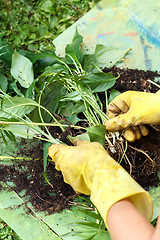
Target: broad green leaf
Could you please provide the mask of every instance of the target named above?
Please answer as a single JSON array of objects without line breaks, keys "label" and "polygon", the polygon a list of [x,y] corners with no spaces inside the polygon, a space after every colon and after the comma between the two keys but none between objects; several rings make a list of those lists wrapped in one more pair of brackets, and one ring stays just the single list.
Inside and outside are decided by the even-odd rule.
[{"label": "broad green leaf", "polygon": [[93,126],[86,129],[90,138],[90,141],[93,142],[99,142],[104,148],[105,144],[105,139],[106,127],[103,125],[96,125],[98,126]]},{"label": "broad green leaf", "polygon": [[95,50],[96,51],[92,54],[87,54],[83,56],[83,68],[86,72],[91,73],[89,72],[96,73],[100,72],[100,70],[105,68],[106,67],[110,68],[111,67],[123,61],[126,56],[129,52],[131,50],[121,50],[121,49],[110,46],[105,46],[101,44],[97,44]]},{"label": "broad green leaf", "polygon": [[56,25],[58,21],[58,17],[56,15],[52,15],[51,17],[50,15],[50,19],[49,24],[50,28],[54,28]]},{"label": "broad green leaf", "polygon": [[6,136],[10,141],[15,142],[16,142],[16,139],[13,133],[9,131],[5,130],[3,131]]},{"label": "broad green leaf", "polygon": [[[18,142],[11,142],[9,139],[7,143],[8,143],[7,149],[1,137],[0,138],[0,155],[5,155],[5,156],[9,154],[13,156],[14,156],[15,149],[17,153],[18,150],[17,143]],[[17,137],[16,140],[18,140]],[[0,162],[1,164],[1,160]]]},{"label": "broad green leaf", "polygon": [[51,144],[52,143],[48,143],[48,142],[44,144],[43,151],[43,161],[44,173],[46,171],[47,163],[48,153],[48,149]]},{"label": "broad green leaf", "polygon": [[12,76],[19,82],[22,87],[27,88],[30,86],[34,79],[33,68],[31,61],[27,58],[21,55],[15,51],[13,55],[12,54],[12,59],[11,72]]},{"label": "broad green leaf", "polygon": [[87,74],[82,77],[82,81],[88,85],[91,89],[93,93],[100,92],[102,92],[109,89],[109,88],[113,87],[116,81],[116,79],[113,74],[109,73],[90,73],[92,74]]},{"label": "broad green leaf", "polygon": [[43,72],[45,73],[41,74],[36,84],[36,86],[35,91],[40,94],[41,94],[41,89],[43,93],[43,91],[47,88],[48,88],[49,84],[52,84],[54,82],[58,82],[62,87],[63,85],[60,79],[60,76],[63,70],[60,70],[62,71],[58,71],[57,73],[55,72],[50,73],[52,72],[50,72],[46,73],[48,72]]},{"label": "broad green leaf", "polygon": [[148,191],[152,198],[153,204],[153,214],[152,221],[158,217],[159,216],[160,204],[160,185],[156,187],[150,187],[149,190],[150,191]]},{"label": "broad green leaf", "polygon": [[44,71],[41,75],[40,77],[47,76],[57,73],[62,72],[68,73],[68,71],[65,65],[57,63],[54,64],[50,66],[47,66]]},{"label": "broad green leaf", "polygon": [[[29,98],[34,99],[35,93],[36,92],[34,92],[36,87],[35,84],[36,80],[34,80],[29,87],[29,89],[28,87],[25,93],[25,98]],[[39,92],[39,89],[38,90]]]},{"label": "broad green leaf", "polygon": [[96,47],[94,55],[95,57],[95,63],[97,66],[102,68],[102,69],[106,67],[111,67],[123,61],[125,57],[128,53],[131,50],[121,50],[121,49],[109,46],[105,46],[101,44],[97,44]]},{"label": "broad green leaf", "polygon": [[1,105],[0,112],[0,118],[16,118],[24,116],[26,114],[28,114],[36,107],[37,103],[31,99],[22,97],[8,97],[10,98],[5,98],[1,100],[0,101],[0,107]]},{"label": "broad green leaf", "polygon": [[112,89],[108,92],[110,93],[108,102],[110,103],[114,98],[120,94],[122,94],[120,92],[114,89]]},{"label": "broad green leaf", "polygon": [[83,225],[94,228],[99,228],[99,224],[98,224],[94,222],[85,222],[81,221],[83,222],[77,222],[77,224],[82,225]]},{"label": "broad green leaf", "polygon": [[52,13],[53,11],[54,10],[52,1],[48,0],[49,1],[46,1],[42,4],[41,9],[42,10],[46,12]]},{"label": "broad green leaf", "polygon": [[76,91],[72,91],[74,92],[71,92],[67,94],[59,100],[62,102],[63,101],[75,101],[76,102],[81,100],[82,98],[80,94]]},{"label": "broad green leaf", "polygon": [[[65,49],[66,58],[68,63],[74,64],[74,63],[73,60],[74,60],[79,67],[79,63],[81,62],[82,56],[81,48],[81,44],[83,41],[83,37],[79,34],[77,28],[74,36],[72,40],[72,43],[67,45]],[[72,59],[68,56],[71,56],[73,59],[72,61]]]},{"label": "broad green leaf", "polygon": [[6,77],[7,76],[5,76],[2,74],[0,74],[0,89],[4,92],[6,93],[8,86],[8,81]]},{"label": "broad green leaf", "polygon": [[43,62],[44,67],[46,67],[46,66],[54,64],[56,62],[55,58],[58,58],[55,53],[56,52],[50,51],[45,51],[37,53],[36,54],[32,52],[24,51],[20,51],[20,53],[29,59],[30,59],[30,60],[33,64],[38,60],[42,60]]},{"label": "broad green leaf", "polygon": [[12,55],[14,51],[10,46],[10,45],[4,42],[0,39],[0,59],[2,60],[10,66],[11,65]]},{"label": "broad green leaf", "polygon": [[[59,237],[52,231],[50,229],[42,219],[36,214],[35,213],[32,209],[27,207],[24,202],[9,186],[2,182],[0,182],[1,191],[0,192],[0,218],[8,224],[18,235],[18,236],[22,238],[22,240],[48,240],[52,239],[55,240],[62,239]],[[28,211],[30,209],[31,213],[29,215]]]},{"label": "broad green leaf", "polygon": [[85,72],[89,73],[93,72],[96,73],[94,72],[99,72],[99,69],[96,68],[95,63],[95,58],[94,54],[85,54],[83,57],[83,59],[82,66]]},{"label": "broad green leaf", "polygon": [[[19,137],[28,139],[32,139],[35,135],[39,135],[39,131],[32,128],[28,126],[24,125],[11,124],[7,124],[6,126],[5,124],[5,129],[13,134],[14,134],[15,137]],[[35,127],[38,128],[38,126]]]},{"label": "broad green leaf", "polygon": [[79,209],[76,211],[81,211],[83,213],[92,217],[93,219],[103,221],[102,217],[99,215],[101,214],[99,214],[87,209]]},{"label": "broad green leaf", "polygon": [[10,87],[14,90],[16,94],[22,97],[24,96],[22,92],[18,89],[16,82],[17,81],[13,81],[10,85]]},{"label": "broad green leaf", "polygon": [[1,131],[1,136],[3,141],[6,146],[7,146],[7,141],[5,137],[5,134],[2,132]]},{"label": "broad green leaf", "polygon": [[75,125],[80,121],[81,121],[80,117],[79,119],[75,114],[71,115],[70,115],[65,118],[73,125]]},{"label": "broad green leaf", "polygon": [[75,231],[71,232],[75,235],[74,236],[78,235],[78,237],[79,237],[86,240],[96,239],[97,240],[107,240],[112,239],[109,236],[109,235],[108,231],[107,231],[99,225],[99,229],[96,225],[96,223],[92,222],[88,222],[88,224],[84,224],[79,222],[78,223],[75,228]]},{"label": "broad green leaf", "polygon": [[[59,111],[57,112],[62,112],[60,113],[65,114],[65,112],[71,114],[77,114],[81,112],[85,111],[85,109],[86,109],[83,101],[82,100],[82,96],[76,91],[72,92],[71,92],[67,94],[66,95],[61,97],[59,105]],[[71,103],[71,102],[75,102],[76,103]]]},{"label": "broad green leaf", "polygon": [[111,238],[109,232],[107,231],[100,230],[93,239],[94,240],[101,240],[99,239],[104,240],[111,240]]},{"label": "broad green leaf", "polygon": [[88,89],[82,81],[80,82],[81,81],[76,81],[78,89],[79,94],[80,94],[83,100],[86,95],[88,99],[89,98],[95,101],[95,97],[90,88],[88,86]]},{"label": "broad green leaf", "polygon": [[82,120],[78,116],[77,118],[77,114],[81,113],[86,110],[84,105],[82,101],[77,101],[79,102],[75,103],[69,101],[63,102],[63,101],[59,103],[58,107],[58,111],[57,113],[62,115],[65,116],[68,121],[73,125],[74,125],[78,122]]},{"label": "broad green leaf", "polygon": [[41,215],[42,219],[56,232],[65,240],[82,240],[87,239],[94,234],[102,233],[103,232],[104,234],[99,236],[104,236],[99,240],[108,240],[106,237],[108,236],[108,232],[103,229],[98,229],[98,233],[97,230],[97,226],[93,227],[85,225],[77,224],[78,221],[86,221],[89,223],[96,223],[95,218],[92,217],[87,214],[81,212],[76,210],[80,208],[78,207],[74,207],[70,210],[66,210],[62,212],[59,214],[56,213],[52,215],[48,216]]},{"label": "broad green leaf", "polygon": [[[61,96],[63,96],[65,92],[66,91],[64,86],[58,81],[54,81],[56,82],[53,82],[46,87],[43,93],[41,100],[41,105],[45,107],[47,109],[53,114],[57,109]],[[45,122],[49,122],[51,118],[51,116],[47,113],[43,111],[42,110],[42,115]]]},{"label": "broad green leaf", "polygon": [[79,82],[78,85],[79,94],[81,95],[82,100],[86,103],[88,104],[84,105],[88,107],[87,108],[90,106],[94,109],[97,114],[97,110],[100,110],[98,103],[95,96],[92,92],[90,88],[88,86],[88,88],[81,82]]},{"label": "broad green leaf", "polygon": [[79,102],[75,103],[73,108],[72,109],[72,114],[78,114],[84,112],[86,108],[85,107],[83,102],[81,101],[77,101]]},{"label": "broad green leaf", "polygon": [[52,57],[47,56],[49,57],[40,58],[38,61],[36,61],[34,65],[35,73],[40,73],[48,66],[52,65],[58,61],[54,58]]}]

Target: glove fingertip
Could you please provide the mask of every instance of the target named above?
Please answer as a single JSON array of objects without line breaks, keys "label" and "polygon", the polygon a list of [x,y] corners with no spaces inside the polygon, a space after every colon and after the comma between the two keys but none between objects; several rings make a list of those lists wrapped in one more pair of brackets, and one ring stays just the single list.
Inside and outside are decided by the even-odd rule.
[{"label": "glove fingertip", "polygon": [[136,139],[136,135],[132,128],[131,127],[129,128],[128,129],[124,131],[123,135],[126,140],[130,142],[134,142]]},{"label": "glove fingertip", "polygon": [[144,125],[139,125],[139,127],[143,136],[147,136],[149,133],[149,132],[148,128]]}]

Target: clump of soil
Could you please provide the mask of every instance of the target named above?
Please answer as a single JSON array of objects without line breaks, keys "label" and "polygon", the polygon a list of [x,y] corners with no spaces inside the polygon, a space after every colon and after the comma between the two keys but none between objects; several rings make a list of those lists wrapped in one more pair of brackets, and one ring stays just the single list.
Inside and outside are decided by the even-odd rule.
[{"label": "clump of soil", "polygon": [[[72,188],[68,184],[64,183],[63,178],[61,173],[55,170],[53,162],[48,162],[47,173],[47,177],[50,182],[50,186],[44,179],[43,174],[43,143],[38,143],[35,141],[30,147],[27,143],[23,149],[19,149],[19,153],[23,153],[32,159],[28,160],[25,159],[10,166],[6,165],[0,165],[0,181],[8,182],[11,181],[15,184],[13,188],[19,195],[24,188],[26,191],[25,195],[29,196],[29,200],[36,209],[42,211],[46,211],[49,213],[57,212],[70,207],[70,202],[73,201],[76,195]],[[125,140],[121,136],[116,142],[114,146],[114,152],[106,143],[106,149],[113,158],[117,161],[121,161],[124,151],[125,153],[121,164],[141,186],[147,189],[150,186],[157,186],[159,183],[159,178],[157,177],[157,173],[160,168],[160,135],[158,129],[157,130],[153,127],[149,126],[150,133],[148,137],[143,137],[138,141],[128,144],[127,151],[125,152]],[[128,69],[120,69],[115,67],[111,69],[104,69],[105,72],[110,72],[115,75],[120,74],[119,80],[117,79],[114,89],[123,92],[129,90],[145,91],[150,92],[155,92],[159,89],[146,80],[154,80],[154,78],[160,75],[156,72]],[[67,135],[72,133],[73,137],[81,132],[74,132],[69,127],[65,133],[62,133],[58,127],[48,129],[53,135],[53,136],[63,141],[68,143],[66,139]],[[103,95],[100,94],[101,99],[103,102]]]},{"label": "clump of soil", "polygon": [[[24,149],[19,149],[19,153],[17,155],[21,154],[25,154],[26,157],[20,162],[18,161],[11,165],[0,165],[0,181],[6,182],[13,182],[14,186],[11,188],[19,194],[21,194],[21,191],[25,189],[26,190],[25,195],[36,209],[40,211],[47,211],[48,213],[59,212],[64,209],[69,208],[71,200],[72,202],[76,195],[72,188],[68,184],[64,183],[63,178],[61,173],[55,170],[54,165],[52,162],[49,163],[46,171],[47,175],[50,185],[46,182],[43,176],[43,143],[34,141],[31,146],[26,143]],[[27,154],[30,159],[29,161],[27,158]]]}]

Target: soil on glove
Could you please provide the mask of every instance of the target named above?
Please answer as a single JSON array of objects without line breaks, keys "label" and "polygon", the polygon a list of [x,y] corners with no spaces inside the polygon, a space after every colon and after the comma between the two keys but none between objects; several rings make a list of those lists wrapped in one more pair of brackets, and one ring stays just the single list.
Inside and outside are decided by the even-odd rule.
[{"label": "soil on glove", "polygon": [[[44,180],[43,173],[43,143],[33,140],[32,146],[26,142],[23,148],[19,148],[19,152],[16,152],[17,156],[20,154],[25,154],[24,160],[15,162],[13,166],[4,165],[0,165],[0,181],[6,182],[14,182],[13,188],[19,195],[24,188],[26,191],[25,195],[30,198],[28,199],[36,209],[42,211],[46,211],[50,214],[56,212],[69,208],[76,195],[72,188],[68,184],[64,183],[61,173],[55,170],[54,165],[52,161],[48,162],[47,171],[47,177],[50,183],[50,185]],[[154,126],[149,126],[150,134],[133,143],[128,143],[126,148],[126,142],[122,136],[115,140],[113,148],[109,147],[106,142],[106,149],[109,153],[116,161],[121,162],[121,164],[132,176],[140,185],[146,189],[150,186],[156,186],[160,183],[157,174],[160,168],[160,133],[158,128]],[[155,92],[159,89],[147,81],[152,80],[160,75],[156,72],[128,69],[120,69],[115,67],[111,69],[104,69],[105,72],[112,72],[116,77],[118,72],[121,76],[117,80],[114,89],[123,92],[129,90],[145,91],[150,92]],[[59,137],[62,141],[67,142],[66,138],[68,134],[72,134],[74,136],[81,132],[71,132],[70,128],[63,134],[59,128],[55,127],[49,129],[54,137]],[[99,94],[102,101],[103,101],[103,94]]]}]

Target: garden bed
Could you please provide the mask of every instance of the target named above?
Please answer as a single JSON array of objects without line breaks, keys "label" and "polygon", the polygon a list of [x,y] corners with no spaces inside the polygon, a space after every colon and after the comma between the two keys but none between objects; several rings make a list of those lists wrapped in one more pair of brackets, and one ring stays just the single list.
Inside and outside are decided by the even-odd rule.
[{"label": "garden bed", "polygon": [[[32,141],[32,144],[27,143],[15,153],[18,157],[19,154],[24,155],[24,159],[22,161],[18,161],[12,165],[0,165],[0,180],[6,183],[9,182],[14,182],[13,188],[20,196],[23,190],[25,190],[26,201],[30,201],[37,211],[46,211],[50,214],[69,208],[74,200],[76,195],[72,188],[67,184],[63,182],[63,178],[60,172],[56,171],[54,167],[54,163],[49,162],[47,168],[47,177],[50,183],[50,185],[44,180],[43,173],[43,142]],[[156,186],[160,183],[157,174],[160,168],[160,137],[159,130],[153,126],[149,126],[150,131],[149,135],[140,139],[140,140],[133,143],[129,143],[125,153],[125,141],[121,135],[114,144],[114,151],[106,144],[106,149],[115,160],[119,162],[123,156],[121,164],[141,186],[148,190],[149,186]],[[113,68],[103,70],[106,72],[111,72],[115,75],[120,74],[120,76],[117,80],[113,88],[121,92],[132,90],[152,92],[155,92],[159,89],[147,80],[152,80],[160,75],[156,72],[128,69],[120,69],[115,67]],[[50,131],[53,135],[66,142],[68,133],[74,136],[78,133],[68,128],[66,132],[62,133],[58,127],[50,127]],[[103,94],[99,94],[99,95],[103,103]],[[81,133],[79,129],[78,134]]]}]

